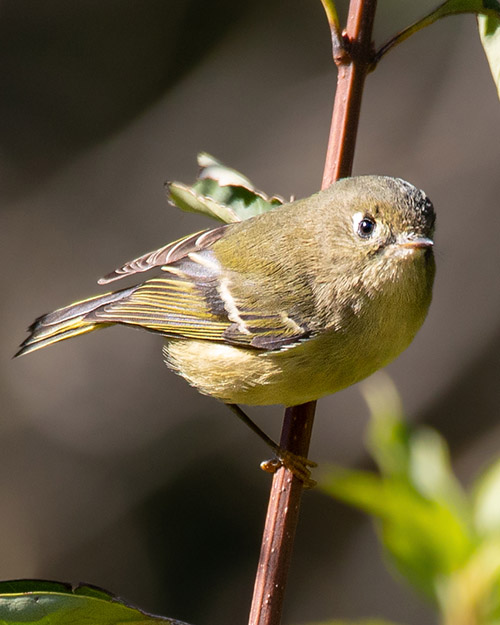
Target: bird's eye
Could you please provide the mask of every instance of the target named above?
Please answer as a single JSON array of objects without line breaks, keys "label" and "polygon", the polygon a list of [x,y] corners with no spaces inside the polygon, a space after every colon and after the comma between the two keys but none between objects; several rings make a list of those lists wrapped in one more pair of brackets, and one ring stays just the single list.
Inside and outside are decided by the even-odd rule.
[{"label": "bird's eye", "polygon": [[358,223],[357,229],[357,233],[360,237],[365,239],[370,237],[373,233],[375,229],[376,225],[375,221],[372,217],[368,216],[364,216]]}]

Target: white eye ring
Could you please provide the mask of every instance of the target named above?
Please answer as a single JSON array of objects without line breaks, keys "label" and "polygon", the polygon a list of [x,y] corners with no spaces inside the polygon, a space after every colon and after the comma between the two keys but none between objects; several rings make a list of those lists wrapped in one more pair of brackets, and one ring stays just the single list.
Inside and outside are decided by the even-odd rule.
[{"label": "white eye ring", "polygon": [[353,215],[353,227],[355,232],[360,238],[364,239],[368,239],[372,237],[376,229],[376,220],[370,215],[362,212],[358,212]]}]

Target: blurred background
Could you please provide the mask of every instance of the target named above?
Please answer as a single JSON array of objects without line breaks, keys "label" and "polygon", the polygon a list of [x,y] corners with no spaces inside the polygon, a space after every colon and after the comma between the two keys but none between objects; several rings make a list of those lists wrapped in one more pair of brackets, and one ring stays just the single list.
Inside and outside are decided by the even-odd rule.
[{"label": "blurred background", "polygon": [[[307,196],[320,187],[336,78],[327,26],[319,0],[254,0],[250,2],[182,0],[78,0],[0,0],[0,229],[1,297],[0,420],[1,453],[0,579],[35,577],[97,584],[151,611],[201,625],[246,622],[271,479],[257,467],[270,452],[218,402],[201,396],[163,366],[160,337],[118,328],[64,343],[17,361],[10,360],[31,321],[40,314],[99,292],[96,279],[132,257],[210,224],[166,205],[164,180],[194,181],[197,152],[205,150],[247,175],[258,187],[272,194]],[[425,189],[437,207],[437,278],[430,315],[413,344],[388,370],[399,388],[409,418],[436,426],[449,440],[456,470],[465,483],[500,451],[500,328],[498,171],[500,151],[500,105],[471,15],[438,22],[390,53],[367,80],[354,171],[400,176]],[[305,493],[285,611],[285,623],[379,615],[411,625],[433,622],[432,610],[386,570],[370,521],[315,491]],[[310,456],[317,461],[359,466],[368,464],[362,441],[368,412],[356,387],[320,401]],[[375,32],[377,44],[438,3],[380,0]],[[282,409],[275,407],[249,411],[272,436],[279,437]]]}]

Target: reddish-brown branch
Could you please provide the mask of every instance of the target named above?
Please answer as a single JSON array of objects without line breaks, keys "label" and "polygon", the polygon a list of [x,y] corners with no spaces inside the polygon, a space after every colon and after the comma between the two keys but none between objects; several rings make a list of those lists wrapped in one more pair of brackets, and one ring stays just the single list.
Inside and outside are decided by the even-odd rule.
[{"label": "reddish-brown branch", "polygon": [[322,185],[323,189],[339,178],[351,175],[364,84],[367,73],[370,71],[373,59],[373,46],[371,36],[376,6],[376,0],[351,0],[347,26],[343,34],[344,39],[345,53],[335,59],[338,67],[337,85]]},{"label": "reddish-brown branch", "polygon": [[[259,561],[249,622],[252,625],[276,625],[280,624],[286,581],[292,553],[300,503],[303,488],[302,483],[287,469],[282,467],[274,474]],[[315,408],[315,401],[301,406],[287,408],[280,443],[281,447],[299,455],[306,455],[309,447]]]},{"label": "reddish-brown branch", "polygon": [[[334,52],[335,61],[338,67],[337,87],[322,186],[324,189],[338,178],[347,176],[351,174],[364,82],[367,74],[371,69],[373,56],[371,35],[377,0],[351,0],[347,25],[343,35],[343,53]],[[285,587],[292,553],[303,487],[302,482],[287,469],[282,467],[274,474],[266,520],[249,621],[249,625],[280,625]],[[301,456],[307,456],[314,418],[316,401],[286,409],[280,443],[281,447]]]}]

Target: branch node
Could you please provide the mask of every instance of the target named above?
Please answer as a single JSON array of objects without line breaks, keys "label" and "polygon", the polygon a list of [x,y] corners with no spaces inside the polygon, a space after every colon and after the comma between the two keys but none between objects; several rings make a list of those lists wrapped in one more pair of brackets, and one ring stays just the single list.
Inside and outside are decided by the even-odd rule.
[{"label": "branch node", "polygon": [[352,62],[351,49],[351,41],[345,29],[341,34],[340,38],[336,37],[332,39],[333,59],[337,67],[350,64]]}]

